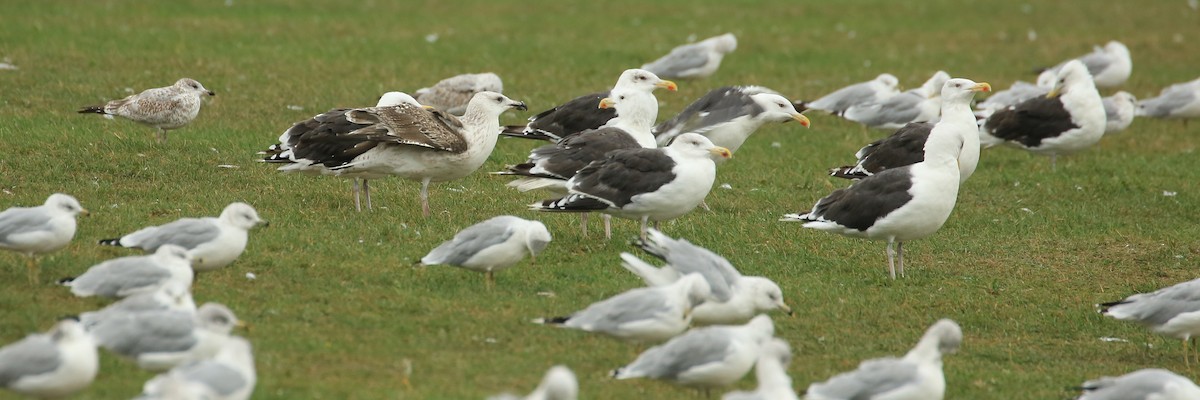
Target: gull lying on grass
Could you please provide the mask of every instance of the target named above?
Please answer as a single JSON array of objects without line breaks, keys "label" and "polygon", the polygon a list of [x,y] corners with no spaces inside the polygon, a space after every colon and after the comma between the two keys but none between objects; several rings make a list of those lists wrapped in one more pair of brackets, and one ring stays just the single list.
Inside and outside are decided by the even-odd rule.
[{"label": "gull lying on grass", "polygon": [[183,247],[168,244],[160,246],[153,254],[148,255],[123,257],[103,262],[91,267],[83,275],[61,279],[58,283],[71,288],[72,293],[79,297],[89,297],[94,296],[114,298],[126,297],[136,294],[154,292],[168,285],[174,285],[189,289],[195,276],[191,266],[191,257]]},{"label": "gull lying on grass", "polygon": [[708,389],[729,385],[739,380],[754,366],[759,354],[759,348],[774,336],[774,325],[769,316],[759,315],[744,325],[720,325],[694,329],[663,344],[644,351],[632,364],[612,370],[612,376],[618,379],[649,378],[663,380],[680,385]]},{"label": "gull lying on grass", "polygon": [[756,380],[758,384],[757,390],[751,392],[743,391],[730,392],[722,396],[722,400],[799,400],[792,386],[792,380],[787,374],[787,367],[791,360],[791,351],[786,341],[775,337],[762,346],[755,367]]},{"label": "gull lying on grass", "polygon": [[505,394],[488,397],[488,400],[577,400],[579,389],[577,380],[575,374],[568,368],[561,365],[557,365],[548,370],[538,387],[528,395],[523,397],[511,394]]},{"label": "gull lying on grass", "polygon": [[236,202],[227,206],[219,217],[185,218],[163,225],[144,228],[118,238],[100,240],[98,244],[140,249],[150,252],[157,251],[159,247],[168,244],[176,245],[187,249],[192,259],[192,268],[197,272],[209,271],[224,267],[235,261],[245,249],[248,239],[248,231],[258,225],[270,224],[259,217],[255,209],[248,204]]},{"label": "gull lying on grass", "polygon": [[855,105],[882,101],[899,93],[897,87],[899,83],[898,78],[891,74],[884,73],[877,76],[874,80],[853,84],[835,91],[811,102],[802,103],[803,108],[825,111],[835,115],[842,115],[846,110]]},{"label": "gull lying on grass", "polygon": [[856,370],[840,374],[827,381],[810,385],[806,393],[806,400],[890,399],[903,400],[943,400],[946,386],[942,363],[943,355],[955,352],[960,347],[963,337],[961,329],[957,323],[948,319],[942,319],[929,328],[915,347],[902,358],[879,358],[862,362]]},{"label": "gull lying on grass", "polygon": [[37,282],[39,273],[36,256],[52,252],[66,247],[73,238],[76,230],[76,215],[88,213],[74,197],[59,193],[50,195],[43,205],[35,207],[13,207],[0,212],[0,249],[15,251],[28,257],[28,276],[31,283]]},{"label": "gull lying on grass", "polygon": [[1084,393],[1075,400],[1189,400],[1200,399],[1200,387],[1187,378],[1164,369],[1142,369],[1117,377],[1105,377],[1085,382],[1080,388]]},{"label": "gull lying on grass", "polygon": [[477,93],[487,91],[499,93],[503,93],[503,84],[501,78],[493,72],[473,74],[463,74],[444,79],[430,87],[418,89],[414,92],[416,99],[420,104],[437,108],[457,116],[463,115],[470,100]]},{"label": "gull lying on grass", "polygon": [[233,312],[224,305],[207,302],[194,312],[183,310],[171,310],[117,314],[104,319],[95,324],[90,331],[100,345],[113,353],[135,360],[140,368],[155,371],[166,370],[186,362],[211,358],[218,352],[229,338],[233,328],[242,324]]},{"label": "gull lying on grass", "polygon": [[146,382],[143,388],[143,395],[136,399],[142,400],[159,399],[163,400],[198,399],[229,400],[248,400],[253,392],[256,382],[256,372],[251,344],[244,337],[232,336],[223,342],[215,355],[210,359],[194,361],[174,367],[169,371]]},{"label": "gull lying on grass", "polygon": [[488,285],[494,284],[494,273],[514,266],[527,255],[534,259],[552,240],[551,235],[542,222],[527,220],[513,216],[505,215],[495,217],[473,225],[457,233],[454,238],[443,243],[431,251],[419,261],[424,265],[448,265],[485,273]]},{"label": "gull lying on grass", "polygon": [[96,344],[78,321],[70,319],[61,320],[50,332],[42,334],[32,334],[19,341],[0,348],[0,386],[22,395],[38,398],[62,398],[82,390],[90,385],[98,372],[98,357]]},{"label": "gull lying on grass", "polygon": [[633,289],[593,304],[569,316],[537,319],[532,322],[605,334],[624,340],[655,343],[669,339],[685,331],[691,322],[693,309],[710,297],[709,287],[703,276],[696,274],[689,274],[668,285]]},{"label": "gull lying on grass", "polygon": [[665,78],[679,78],[684,79],[708,77],[717,71],[724,56],[737,48],[737,39],[731,32],[721,35],[709,38],[699,42],[675,47],[666,55],[650,63],[644,64],[642,68]]},{"label": "gull lying on grass", "polygon": [[81,313],[79,317],[85,328],[90,329],[104,320],[111,317],[119,317],[126,314],[134,314],[144,312],[171,311],[181,311],[192,313],[196,312],[196,305],[187,287],[181,282],[170,282],[151,292],[143,292],[129,296],[100,310]]}]

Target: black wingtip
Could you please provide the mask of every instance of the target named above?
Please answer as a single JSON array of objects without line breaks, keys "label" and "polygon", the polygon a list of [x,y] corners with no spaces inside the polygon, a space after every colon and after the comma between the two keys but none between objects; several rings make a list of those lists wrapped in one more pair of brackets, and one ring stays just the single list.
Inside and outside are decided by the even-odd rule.
[{"label": "black wingtip", "polygon": [[65,315],[61,316],[56,320],[60,321],[67,320],[71,320],[77,322],[81,321],[79,315],[76,315],[72,314],[70,315]]},{"label": "black wingtip", "polygon": [[75,277],[66,277],[59,279],[57,282],[57,284],[66,286],[72,282],[77,278]]},{"label": "black wingtip", "polygon": [[802,113],[808,110],[807,103],[806,101],[800,100],[801,101],[796,101],[792,103],[797,112]]},{"label": "black wingtip", "polygon": [[855,166],[841,166],[843,167],[833,168],[829,170],[830,176],[844,179],[855,180],[863,179],[870,176],[866,174],[861,172],[852,172]]},{"label": "black wingtip", "polygon": [[541,319],[541,323],[547,325],[560,325],[565,323],[571,318],[568,316],[558,316],[556,317],[549,317]]},{"label": "black wingtip", "polygon": [[110,239],[102,239],[98,241],[99,246],[100,245],[109,246],[121,246],[119,242],[121,238],[114,238]]},{"label": "black wingtip", "polygon": [[78,110],[77,112],[82,114],[93,113],[101,114],[105,114],[104,107],[102,106],[87,106]]},{"label": "black wingtip", "polygon": [[1102,303],[1095,305],[1099,308],[1098,312],[1101,314],[1107,314],[1110,308],[1118,305],[1125,304],[1124,300],[1120,300],[1122,301],[1117,301]]}]

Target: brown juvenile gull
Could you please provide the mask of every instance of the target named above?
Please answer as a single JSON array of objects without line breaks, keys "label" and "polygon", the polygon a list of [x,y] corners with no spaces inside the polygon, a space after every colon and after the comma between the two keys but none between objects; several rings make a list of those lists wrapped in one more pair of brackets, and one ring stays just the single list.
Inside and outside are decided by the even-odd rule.
[{"label": "brown juvenile gull", "polygon": [[440,81],[431,87],[422,88],[415,91],[416,99],[420,104],[433,107],[458,116],[462,116],[471,98],[477,93],[487,91],[503,93],[503,84],[501,78],[496,74],[488,72],[486,73],[457,75]]},{"label": "brown juvenile gull", "polygon": [[189,78],[182,78],[171,86],[149,89],[122,99],[110,101],[103,105],[89,106],[80,109],[78,113],[97,113],[111,119],[114,115],[157,128],[159,141],[165,143],[167,139],[166,131],[183,127],[196,118],[201,107],[203,94],[214,96],[214,92],[207,89],[197,81]]}]

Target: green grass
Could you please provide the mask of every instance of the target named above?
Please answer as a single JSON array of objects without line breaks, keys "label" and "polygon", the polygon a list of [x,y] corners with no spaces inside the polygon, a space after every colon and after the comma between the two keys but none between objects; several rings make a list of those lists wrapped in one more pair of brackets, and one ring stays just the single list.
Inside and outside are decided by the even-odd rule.
[{"label": "green grass", "polygon": [[[375,182],[375,212],[355,214],[346,180],[283,175],[253,159],[290,124],[332,107],[370,105],[384,90],[412,90],[457,73],[493,71],[505,78],[506,94],[539,110],[612,84],[621,70],[655,58],[688,37],[735,32],[741,45],[709,81],[682,82],[679,93],[661,93],[663,119],[713,87],[730,84],[763,84],[796,99],[810,99],[846,84],[891,71],[911,88],[938,69],[1003,88],[1016,79],[1032,80],[1031,67],[1050,64],[1114,38],[1126,42],[1135,57],[1135,73],[1124,89],[1145,97],[1169,83],[1193,79],[1200,56],[1194,43],[1198,14],[1180,2],[1074,1],[1017,3],[976,1],[706,2],[432,2],[234,1],[231,8],[218,1],[60,1],[0,3],[0,53],[22,69],[0,72],[0,189],[0,207],[40,204],[50,192],[70,192],[91,210],[70,247],[43,260],[43,283],[29,287],[20,255],[0,252],[0,343],[49,327],[56,317],[102,307],[101,301],[74,298],[50,279],[80,273],[92,264],[131,252],[94,245],[95,240],[188,216],[215,215],[230,201],[249,201],[272,225],[254,232],[246,253],[230,268],[201,276],[194,290],[197,301],[225,302],[252,324],[259,379],[255,399],[458,399],[532,388],[551,364],[567,364],[579,375],[584,399],[694,398],[696,393],[655,381],[610,381],[605,371],[631,361],[640,349],[614,340],[529,324],[532,317],[566,313],[641,283],[617,265],[637,224],[618,220],[613,241],[583,240],[572,216],[530,214],[523,206],[538,197],[514,192],[483,173],[432,188],[433,217],[420,217],[415,182],[392,180]],[[854,367],[861,359],[905,352],[937,317],[954,318],[967,334],[961,353],[946,358],[949,399],[1039,399],[1068,397],[1064,388],[1095,376],[1163,366],[1196,378],[1182,363],[1179,343],[1163,341],[1136,326],[1100,317],[1091,304],[1192,279],[1199,258],[1196,125],[1142,119],[1087,152],[1062,159],[1053,173],[1046,159],[1006,148],[985,151],[978,171],[962,190],[957,210],[940,233],[908,245],[908,278],[887,281],[883,243],[845,238],[774,221],[783,213],[801,210],[843,183],[823,176],[826,168],[848,162],[857,147],[883,134],[826,115],[812,115],[812,130],[792,124],[765,127],[720,169],[718,182],[733,185],[708,197],[714,213],[696,212],[663,226],[665,231],[723,253],[747,274],[766,275],[780,283],[797,317],[776,316],[777,332],[795,348],[790,372],[798,388]],[[453,268],[412,269],[410,263],[466,225],[504,213],[544,220],[556,238],[538,262],[501,273],[495,290],[485,290],[482,276]],[[78,107],[126,95],[126,91],[166,85],[186,75],[217,92],[193,124],[172,134],[168,145],[155,144],[151,128],[74,113]],[[105,353],[100,375],[80,399],[130,398],[151,375]],[[521,160],[534,143],[502,139],[484,171]],[[404,358],[412,361],[411,388],[400,385]],[[514,124],[530,114],[509,114],[502,121]],[[1129,339],[1129,343],[1101,342],[1107,336]]]}]

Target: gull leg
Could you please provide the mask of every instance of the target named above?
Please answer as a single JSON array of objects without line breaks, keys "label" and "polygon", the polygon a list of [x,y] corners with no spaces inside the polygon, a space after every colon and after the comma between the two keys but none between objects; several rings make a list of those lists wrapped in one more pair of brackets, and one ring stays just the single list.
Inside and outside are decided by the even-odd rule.
[{"label": "gull leg", "polygon": [[699,206],[704,210],[708,212],[712,212],[711,208],[707,205],[706,200],[702,200]]},{"label": "gull leg", "polygon": [[422,185],[420,193],[420,197],[422,206],[423,215],[427,218],[430,214],[430,209],[428,201],[428,187],[431,181],[431,178],[427,177],[422,179]]},{"label": "gull leg", "polygon": [[359,179],[357,178],[353,178],[352,183],[352,189],[354,194],[354,198],[356,207],[356,211],[361,212],[360,192]]},{"label": "gull leg", "polygon": [[1190,369],[1190,360],[1188,347],[1188,341],[1189,340],[1185,339],[1183,340],[1185,367],[1186,367]]},{"label": "gull leg", "polygon": [[905,277],[904,268],[903,244],[904,242],[897,242],[898,265],[899,277]]},{"label": "gull leg", "polygon": [[894,242],[889,239],[888,244],[886,251],[888,257],[889,269],[890,274],[889,275],[892,280],[894,280],[896,276],[895,271],[894,255],[893,246]]},{"label": "gull leg", "polygon": [[39,280],[39,270],[36,258],[30,255],[27,262],[28,275],[29,283],[32,285],[36,285]]},{"label": "gull leg", "polygon": [[167,135],[166,130],[159,128],[157,128],[157,136],[156,134],[157,139],[160,144],[165,144],[167,141]]},{"label": "gull leg", "polygon": [[366,198],[368,211],[373,209],[368,179],[362,179],[362,185],[363,191]]},{"label": "gull leg", "polygon": [[602,214],[602,220],[603,220],[605,236],[606,240],[611,239],[612,232],[611,227],[611,216],[607,214]]},{"label": "gull leg", "polygon": [[640,238],[644,243],[647,239],[647,230],[648,216],[644,216],[641,218],[640,233]]},{"label": "gull leg", "polygon": [[588,237],[588,231],[587,227],[588,223],[588,213],[580,213],[580,224],[582,236],[584,238]]},{"label": "gull leg", "polygon": [[491,269],[486,272],[486,283],[487,287],[489,290],[493,288],[495,286],[495,282],[494,273]]},{"label": "gull leg", "polygon": [[1052,172],[1056,172],[1056,164],[1057,154],[1051,154],[1050,158],[1052,170]]}]

